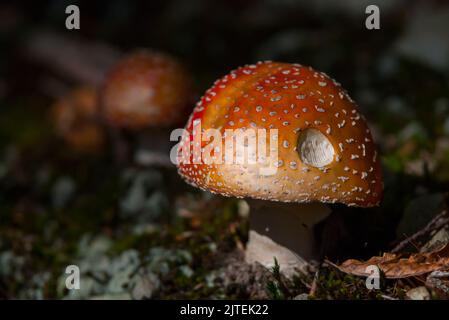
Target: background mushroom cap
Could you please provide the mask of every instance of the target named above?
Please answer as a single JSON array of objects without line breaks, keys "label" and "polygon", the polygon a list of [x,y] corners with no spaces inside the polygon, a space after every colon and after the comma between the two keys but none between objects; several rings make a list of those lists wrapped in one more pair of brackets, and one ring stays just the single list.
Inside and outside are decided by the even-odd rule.
[{"label": "background mushroom cap", "polygon": [[[180,156],[178,165],[179,173],[187,182],[202,189],[228,196],[243,197],[286,202],[308,202],[343,203],[347,205],[367,207],[377,205],[382,197],[383,185],[380,161],[370,131],[364,118],[357,110],[356,105],[340,85],[326,75],[311,68],[295,64],[271,62],[260,63],[239,68],[217,81],[205,94],[196,106],[186,126],[187,131],[192,134],[194,124],[200,120],[202,132],[211,128],[219,129],[223,136],[226,129],[278,129],[277,143],[279,155],[279,161],[273,165],[278,169],[274,175],[260,175],[259,164],[194,164],[193,152],[188,160]],[[304,134],[312,136],[324,136],[325,147],[329,149],[331,158],[323,162],[321,156],[307,158],[307,144],[303,151],[301,145]],[[189,147],[190,142],[184,139],[178,151]],[[212,154],[217,157],[222,157],[224,152],[215,149]],[[202,142],[202,151],[209,142]]]},{"label": "background mushroom cap", "polygon": [[192,82],[188,73],[174,58],[164,54],[147,50],[140,50],[126,56],[114,66],[107,76],[101,91],[101,114],[109,125],[131,129],[139,129],[147,127],[161,127],[170,126],[182,121],[188,113],[187,108],[192,98]]},{"label": "background mushroom cap", "polygon": [[57,133],[72,147],[79,151],[88,152],[95,151],[103,145],[105,139],[103,130],[97,120],[97,92],[94,88],[86,86],[82,86],[71,91],[66,95],[60,98],[52,107],[52,114]]}]

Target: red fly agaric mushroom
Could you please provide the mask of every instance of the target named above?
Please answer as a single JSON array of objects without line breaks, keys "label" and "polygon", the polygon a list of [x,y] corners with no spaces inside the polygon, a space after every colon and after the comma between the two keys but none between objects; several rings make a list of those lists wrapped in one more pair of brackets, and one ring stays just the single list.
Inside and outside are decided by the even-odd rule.
[{"label": "red fly agaric mushroom", "polygon": [[57,132],[65,141],[77,151],[89,153],[97,150],[104,144],[104,133],[100,125],[96,116],[97,106],[97,93],[95,89],[91,87],[79,87],[57,101],[52,108],[52,113]]},{"label": "red fly agaric mushroom", "polygon": [[[164,54],[147,50],[139,50],[124,57],[113,67],[107,75],[100,96],[100,114],[109,127],[134,131],[147,131],[147,135],[140,135],[145,139],[146,148],[153,150],[152,156],[158,158],[163,157],[168,163],[169,143],[169,129],[175,126],[184,120],[188,113],[188,107],[192,99],[191,87],[192,83],[190,76],[184,67],[173,58]],[[122,142],[121,147],[126,148],[126,144]]]},{"label": "red fly agaric mushroom", "polygon": [[[246,251],[246,261],[257,262],[268,267],[273,266],[275,256],[283,272],[290,274],[297,268],[305,268],[312,261],[320,258],[315,241],[314,226],[332,212],[327,204],[340,203],[350,206],[369,207],[378,205],[382,196],[383,186],[380,162],[370,131],[364,118],[357,109],[356,105],[338,83],[322,73],[298,64],[263,62],[240,68],[221,78],[205,94],[195,108],[186,126],[186,132],[178,147],[178,173],[189,183],[202,189],[230,197],[247,198],[251,208],[249,240]],[[230,132],[245,132],[251,129],[277,130],[274,139],[276,157],[266,157],[254,163],[235,163],[236,155],[244,149],[260,151],[247,141],[231,149],[231,158],[227,154],[226,140]],[[205,133],[215,128],[221,135],[214,135],[214,148],[208,148],[211,142],[203,137],[195,141],[195,134]],[[207,162],[200,161],[207,151],[216,159],[224,161]],[[261,165],[267,162],[277,170],[261,172]],[[220,148],[217,142],[220,138],[225,148]],[[200,152],[190,151],[199,146]],[[268,140],[264,135],[261,140]]]},{"label": "red fly agaric mushroom", "polygon": [[173,58],[165,54],[144,50],[140,50],[123,58],[108,74],[102,89],[101,100],[102,115],[111,126],[132,129],[141,129],[151,127],[161,127],[175,125],[183,120],[191,97],[191,82],[187,71]]}]

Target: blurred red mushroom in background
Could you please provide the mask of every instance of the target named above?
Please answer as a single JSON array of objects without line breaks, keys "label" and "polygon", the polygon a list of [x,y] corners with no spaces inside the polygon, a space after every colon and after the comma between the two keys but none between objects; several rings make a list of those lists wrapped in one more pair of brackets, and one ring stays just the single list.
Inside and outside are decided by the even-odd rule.
[{"label": "blurred red mushroom in background", "polygon": [[100,114],[102,118],[109,127],[132,134],[139,131],[139,135],[144,139],[139,143],[155,156],[157,163],[162,156],[163,160],[169,162],[170,129],[184,122],[189,112],[189,107],[192,101],[192,81],[188,72],[176,59],[168,55],[148,50],[139,50],[124,57],[109,71],[102,87],[100,97]]},{"label": "blurred red mushroom in background", "polygon": [[[229,197],[249,198],[251,208],[249,240],[246,251],[246,262],[258,262],[267,267],[273,266],[275,257],[279,263],[281,271],[291,275],[295,269],[305,269],[311,261],[321,259],[315,239],[314,226],[328,216],[331,211],[326,204],[341,203],[351,206],[370,207],[378,205],[382,196],[383,186],[380,162],[370,131],[365,120],[357,109],[356,105],[338,83],[322,73],[298,64],[264,62],[239,68],[217,81],[205,94],[195,108],[186,126],[187,132],[178,148],[178,166],[180,175],[193,186]],[[263,158],[259,157],[255,163],[235,163],[237,154],[254,154],[260,152],[260,139],[255,146],[248,140],[232,149],[232,164],[226,161],[228,147],[225,143],[231,129],[235,136],[247,132],[252,129],[278,130],[269,149],[276,148],[276,154]],[[203,134],[210,129],[218,130],[225,149],[218,147],[210,148],[208,139],[190,141],[199,131]],[[197,158],[205,156],[210,151],[213,158],[222,162],[207,162]],[[185,152],[196,145],[202,146],[200,152]],[[269,145],[268,134],[261,139]],[[261,171],[264,167],[275,169]],[[214,135],[215,147],[217,142]]]},{"label": "blurred red mushroom in background", "polygon": [[105,136],[102,128],[97,119],[97,91],[91,87],[84,86],[75,89],[59,99],[52,107],[52,114],[57,132],[72,148],[79,152],[88,153],[93,153],[99,150],[104,145]]}]

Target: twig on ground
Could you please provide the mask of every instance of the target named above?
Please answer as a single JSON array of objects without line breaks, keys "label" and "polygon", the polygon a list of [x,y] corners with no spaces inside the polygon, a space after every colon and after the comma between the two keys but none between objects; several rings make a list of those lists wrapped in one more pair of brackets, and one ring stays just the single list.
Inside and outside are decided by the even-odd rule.
[{"label": "twig on ground", "polygon": [[419,238],[424,235],[436,229],[440,228],[449,223],[449,217],[443,218],[447,213],[446,209],[444,211],[436,216],[422,229],[400,242],[392,251],[392,253],[398,253],[408,245],[411,244]]},{"label": "twig on ground", "polygon": [[319,276],[319,271],[318,269],[315,273],[312,283],[310,287],[309,296],[314,296],[316,294],[317,288],[317,284]]},{"label": "twig on ground", "polygon": [[388,296],[388,295],[383,294],[381,295],[380,295],[383,299],[388,300],[399,300],[399,299]]}]

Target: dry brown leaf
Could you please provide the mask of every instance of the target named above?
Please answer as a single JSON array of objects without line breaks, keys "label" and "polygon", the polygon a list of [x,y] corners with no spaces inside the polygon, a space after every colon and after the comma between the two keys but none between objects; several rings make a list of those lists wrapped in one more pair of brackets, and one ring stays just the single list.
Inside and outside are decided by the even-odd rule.
[{"label": "dry brown leaf", "polygon": [[381,256],[375,256],[366,261],[361,261],[353,259],[347,260],[340,265],[331,264],[343,272],[359,276],[369,276],[371,272],[367,272],[366,268],[371,265],[376,265],[384,273],[386,278],[394,279],[412,277],[429,273],[438,270],[449,268],[449,244],[446,245],[435,251],[428,253],[419,253],[413,254],[407,257],[401,254],[385,253]]}]

